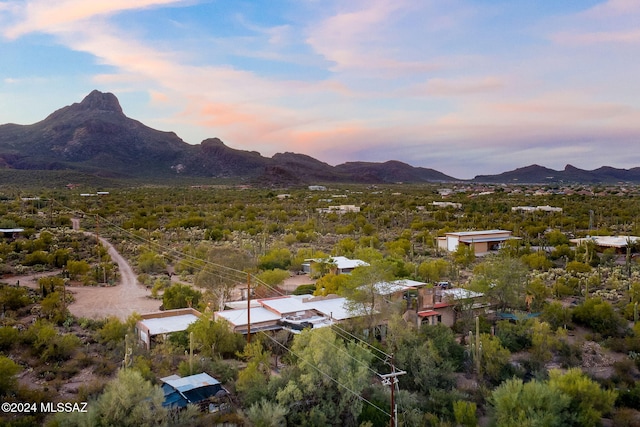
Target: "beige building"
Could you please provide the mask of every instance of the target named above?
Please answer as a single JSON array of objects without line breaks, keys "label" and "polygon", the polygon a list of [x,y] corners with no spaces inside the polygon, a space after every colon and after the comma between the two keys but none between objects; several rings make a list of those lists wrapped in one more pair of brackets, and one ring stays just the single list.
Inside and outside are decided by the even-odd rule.
[{"label": "beige building", "polygon": [[482,310],[487,306],[479,300],[484,294],[475,292],[462,288],[444,289],[437,287],[423,287],[418,290],[418,309],[417,313],[418,319],[421,324],[435,325],[441,323],[449,327],[453,327],[457,319],[455,307],[458,303],[466,302],[469,307],[475,311]]},{"label": "beige building", "polygon": [[478,255],[498,250],[505,241],[516,238],[512,236],[512,231],[495,229],[493,230],[471,231],[446,233],[444,237],[438,237],[438,248],[444,250],[451,252],[455,252],[460,244],[473,247],[475,255]]}]

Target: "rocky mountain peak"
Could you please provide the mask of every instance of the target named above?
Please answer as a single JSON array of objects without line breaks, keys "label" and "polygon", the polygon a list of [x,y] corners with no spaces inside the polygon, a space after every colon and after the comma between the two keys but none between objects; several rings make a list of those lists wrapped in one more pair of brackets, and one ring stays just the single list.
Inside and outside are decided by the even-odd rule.
[{"label": "rocky mountain peak", "polygon": [[114,112],[123,114],[122,109],[117,98],[114,94],[108,92],[104,93],[97,90],[94,90],[84,98],[78,106],[85,110],[94,110]]}]

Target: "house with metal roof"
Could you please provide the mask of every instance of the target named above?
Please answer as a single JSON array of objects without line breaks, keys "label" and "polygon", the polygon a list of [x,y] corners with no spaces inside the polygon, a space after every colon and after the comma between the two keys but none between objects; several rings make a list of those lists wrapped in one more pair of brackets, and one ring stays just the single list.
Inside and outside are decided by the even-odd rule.
[{"label": "house with metal roof", "polygon": [[162,406],[173,409],[184,409],[188,404],[200,406],[202,410],[203,408],[213,412],[215,406],[220,404],[220,398],[224,397],[228,395],[227,391],[218,380],[205,373],[202,373],[185,377],[173,375],[161,378],[162,385],[161,387],[164,393],[164,398]]},{"label": "house with metal roof", "polygon": [[249,321],[251,332],[286,329],[295,333],[307,328],[317,328],[329,326],[337,322],[358,316],[349,307],[345,298],[332,295],[324,297],[311,297],[307,295],[287,296],[261,299],[257,300],[259,306],[252,305],[246,308],[239,308],[220,311],[214,313],[214,319],[227,321],[232,331],[237,333],[246,334],[249,328]]},{"label": "house with metal roof", "polygon": [[12,239],[12,240],[18,237],[19,235],[20,234],[24,232],[24,228],[0,228],[0,233],[4,238],[8,239]]},{"label": "house with metal roof", "polygon": [[146,348],[150,349],[154,337],[162,336],[163,338],[172,333],[184,331],[201,316],[200,312],[192,308],[184,308],[182,309],[168,310],[144,314],[136,324],[136,332],[140,341],[145,344]]},{"label": "house with metal roof", "polygon": [[251,332],[274,330],[278,330],[282,328],[278,323],[282,316],[260,305],[259,307],[252,306],[248,308],[224,310],[215,312],[213,317],[217,321],[222,320],[226,321],[233,332],[243,334],[247,334],[249,322],[251,325]]},{"label": "house with metal roof", "polygon": [[476,255],[479,255],[498,250],[506,240],[519,239],[512,236],[512,231],[495,229],[493,230],[470,231],[460,232],[454,232],[446,233],[445,236],[438,237],[438,247],[449,252],[455,252],[461,244],[472,247]]}]

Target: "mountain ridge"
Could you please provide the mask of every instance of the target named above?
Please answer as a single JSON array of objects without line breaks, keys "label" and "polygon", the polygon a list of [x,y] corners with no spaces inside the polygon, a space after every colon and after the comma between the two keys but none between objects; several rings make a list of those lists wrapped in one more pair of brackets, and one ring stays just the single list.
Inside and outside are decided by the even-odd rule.
[{"label": "mountain ridge", "polygon": [[0,125],[0,169],[35,170],[70,170],[101,177],[150,180],[186,177],[218,179],[222,178],[265,185],[289,185],[319,182],[386,183],[468,182],[489,183],[537,183],[570,182],[597,183],[626,181],[640,183],[640,168],[622,169],[604,166],[588,172],[568,164],[563,171],[558,171],[535,164],[494,175],[478,175],[470,180],[458,179],[433,169],[413,166],[397,160],[374,162],[353,161],[333,166],[305,154],[287,152],[265,157],[256,151],[248,151],[231,148],[218,138],[207,138],[199,144],[188,144],[175,133],[157,130],[125,115],[117,97],[112,93],[93,90],[82,101],[56,110],[40,121],[30,125],[22,125],[11,123]]}]

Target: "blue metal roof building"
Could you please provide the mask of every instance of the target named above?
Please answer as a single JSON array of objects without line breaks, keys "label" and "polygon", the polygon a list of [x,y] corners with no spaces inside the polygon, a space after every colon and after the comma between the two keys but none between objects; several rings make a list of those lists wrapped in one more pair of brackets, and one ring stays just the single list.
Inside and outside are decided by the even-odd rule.
[{"label": "blue metal roof building", "polygon": [[172,375],[167,377],[161,378],[164,395],[163,407],[179,409],[185,408],[188,404],[199,405],[206,403],[221,392],[226,396],[227,392],[219,381],[205,373],[202,373],[185,377],[181,377],[177,375]]}]

